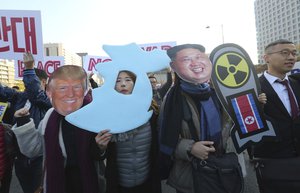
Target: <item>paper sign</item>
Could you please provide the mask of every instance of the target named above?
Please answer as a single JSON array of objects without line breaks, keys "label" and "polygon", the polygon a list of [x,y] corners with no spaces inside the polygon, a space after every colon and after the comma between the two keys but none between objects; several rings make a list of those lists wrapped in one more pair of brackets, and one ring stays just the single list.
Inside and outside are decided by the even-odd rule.
[{"label": "paper sign", "polygon": [[8,104],[3,102],[0,102],[0,122],[2,122],[3,117],[7,108]]},{"label": "paper sign", "polygon": [[19,60],[23,59],[23,53],[30,51],[33,55],[36,60],[43,60],[43,44],[41,19],[41,15],[40,11],[31,11],[9,10],[0,10],[0,59],[6,59]]},{"label": "paper sign", "polygon": [[[46,56],[43,61],[35,61],[35,66],[36,68],[44,70],[47,74],[49,76],[58,68],[63,65],[64,65],[64,57],[62,56]],[[24,64],[22,60],[18,60],[14,62],[15,68],[15,79],[19,79],[19,80],[23,78],[23,71],[25,68]]]}]

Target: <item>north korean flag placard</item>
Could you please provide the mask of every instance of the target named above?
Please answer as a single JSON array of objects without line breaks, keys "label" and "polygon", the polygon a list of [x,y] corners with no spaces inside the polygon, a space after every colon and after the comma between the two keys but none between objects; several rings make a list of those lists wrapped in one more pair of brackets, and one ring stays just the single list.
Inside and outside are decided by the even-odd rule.
[{"label": "north korean flag placard", "polygon": [[265,137],[275,137],[276,134],[271,122],[264,117],[262,106],[257,97],[260,93],[260,86],[254,66],[247,52],[241,47],[235,44],[229,43],[227,44],[223,44],[215,48],[210,55],[210,59],[213,65],[211,82],[215,90],[220,101],[233,121],[235,126],[231,130],[231,138],[233,141],[236,151],[239,153],[256,143],[258,143]]},{"label": "north korean flag placard", "polygon": [[240,127],[240,133],[243,135],[250,134],[248,133],[258,132],[259,130],[264,128],[264,124],[263,123],[257,107],[254,100],[253,96],[250,92],[250,94],[242,95],[235,98],[231,99],[231,104],[233,108],[238,122]]}]

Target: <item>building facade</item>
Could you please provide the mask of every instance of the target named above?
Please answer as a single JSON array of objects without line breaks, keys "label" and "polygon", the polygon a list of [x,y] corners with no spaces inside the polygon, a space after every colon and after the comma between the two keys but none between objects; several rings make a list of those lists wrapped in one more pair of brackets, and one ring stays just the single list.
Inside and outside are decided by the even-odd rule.
[{"label": "building facade", "polygon": [[46,43],[48,44],[44,44],[44,55],[47,56],[63,56],[64,58],[64,64],[67,65],[75,65],[82,66],[82,58],[78,55],[69,51],[68,50],[64,48],[63,44],[59,43]]},{"label": "building facade", "polygon": [[288,39],[296,44],[300,44],[300,0],[255,0],[254,5],[255,12],[256,30],[257,43],[258,55],[258,64],[264,64],[263,55],[264,51],[264,47],[271,42],[280,39]]},{"label": "building facade", "polygon": [[17,84],[14,77],[15,77],[14,62],[13,60],[8,60],[0,59],[0,83],[3,85],[11,87]]}]

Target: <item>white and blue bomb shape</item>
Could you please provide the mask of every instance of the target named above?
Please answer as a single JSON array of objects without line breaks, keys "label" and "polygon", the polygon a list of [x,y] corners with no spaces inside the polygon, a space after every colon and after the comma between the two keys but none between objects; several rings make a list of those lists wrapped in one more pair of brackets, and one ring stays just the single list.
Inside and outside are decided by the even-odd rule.
[{"label": "white and blue bomb shape", "polygon": [[[104,84],[100,87],[93,90],[93,101],[89,104],[78,110],[66,116],[66,120],[71,123],[80,128],[97,133],[108,128],[111,133],[120,133],[132,130],[146,123],[152,117],[152,111],[149,111],[152,98],[152,90],[150,82],[146,73],[155,72],[169,67],[170,60],[166,53],[166,51],[157,49],[150,52],[143,51],[135,42],[127,45],[119,46],[104,45],[103,48],[108,54],[113,61],[102,63],[98,63],[95,68],[104,79]],[[116,91],[115,86],[116,81],[119,71],[127,70],[133,72],[136,76],[136,82],[132,94],[128,95],[125,95]]]}]

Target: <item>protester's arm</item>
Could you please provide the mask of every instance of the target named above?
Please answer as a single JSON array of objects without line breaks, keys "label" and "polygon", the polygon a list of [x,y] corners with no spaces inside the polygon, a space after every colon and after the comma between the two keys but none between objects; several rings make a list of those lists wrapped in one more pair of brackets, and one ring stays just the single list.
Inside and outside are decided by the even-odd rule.
[{"label": "protester's arm", "polygon": [[[173,157],[176,159],[188,161],[191,161],[193,157],[194,156],[201,159],[207,159],[207,154],[208,156],[209,152],[213,152],[215,151],[214,147],[210,147],[213,145],[213,142],[203,141],[199,141],[195,142],[193,139],[185,138],[181,137],[183,136],[179,136],[175,151],[174,150]],[[158,124],[159,130],[162,130],[163,128],[164,108],[164,104],[165,106],[166,99],[165,99],[162,104],[160,108],[160,112],[158,120]],[[189,125],[185,125],[186,128]]]},{"label": "protester's arm", "polygon": [[41,88],[41,83],[35,72],[34,67],[34,59],[31,53],[27,53],[23,55],[24,66],[25,64],[25,69],[23,72],[23,80],[25,87],[25,92],[30,102],[41,108],[48,109],[52,107],[51,102],[44,91]]},{"label": "protester's arm", "polygon": [[52,105],[50,100],[46,94],[47,93],[41,90],[34,99],[30,100],[30,102],[34,104],[40,108],[46,109],[47,110],[51,108],[52,106]]},{"label": "protester's arm", "polygon": [[41,84],[39,79],[36,75],[34,69],[25,69],[23,72],[23,81],[25,88],[25,92],[29,93],[28,94],[29,99],[34,99],[37,94],[38,94],[41,89],[40,86]]},{"label": "protester's arm", "polygon": [[24,91],[26,94],[31,103],[42,108],[48,109],[52,107],[51,102],[47,95],[45,91],[43,91],[40,87],[40,81],[36,75],[35,74],[34,70],[25,70],[24,73],[23,80],[25,87],[25,91]]},{"label": "protester's arm", "polygon": [[190,153],[193,145],[195,142],[194,140],[190,139],[179,139],[178,142],[175,152],[174,156],[175,156],[176,159],[180,159],[188,161],[191,161],[191,157],[192,158]]},{"label": "protester's arm", "polygon": [[39,92],[41,89],[40,85],[41,85],[40,81],[36,74],[34,70],[34,59],[32,54],[28,52],[23,55],[23,60],[25,68],[25,69],[23,72],[23,80],[25,88],[25,92],[27,93],[29,99],[32,100],[39,94]]},{"label": "protester's arm", "polygon": [[96,140],[93,139],[91,142],[90,151],[93,159],[96,160],[104,160],[106,157],[106,150],[104,150],[100,149],[97,143],[96,144]]},{"label": "protester's arm", "polygon": [[17,91],[14,89],[4,86],[0,83],[0,98],[5,101],[10,102],[15,102],[13,101],[15,98],[15,96],[19,94],[18,91]]},{"label": "protester's arm", "polygon": [[105,155],[106,150],[109,142],[110,142],[112,135],[113,134],[109,133],[109,130],[102,130],[104,131],[100,131],[95,138],[95,141],[97,145],[97,147],[100,151],[101,154],[99,155],[103,158]]},{"label": "protester's arm", "polygon": [[34,120],[30,118],[29,114],[29,110],[27,108],[18,109],[15,113],[17,124],[13,126],[12,130],[14,132],[21,152],[28,157],[33,158],[39,156],[43,154],[43,137],[40,132],[41,128],[41,124],[40,123],[40,128],[37,130],[33,121]]}]

